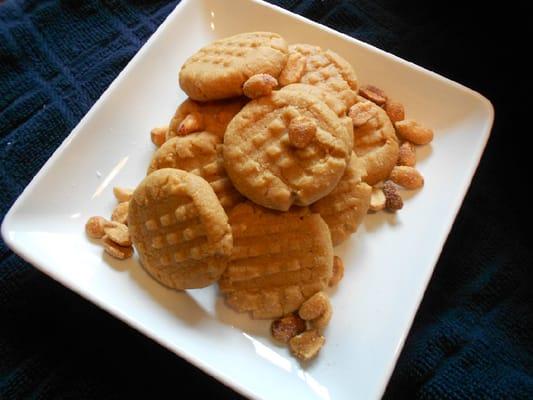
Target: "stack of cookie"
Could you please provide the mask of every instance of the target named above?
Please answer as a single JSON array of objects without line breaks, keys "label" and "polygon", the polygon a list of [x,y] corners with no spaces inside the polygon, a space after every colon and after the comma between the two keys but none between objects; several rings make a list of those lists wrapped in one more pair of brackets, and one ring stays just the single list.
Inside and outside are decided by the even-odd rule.
[{"label": "stack of cookie", "polygon": [[[288,45],[280,35],[268,31],[241,34],[211,43],[189,58],[182,67],[179,76],[180,87],[190,97],[179,106],[169,125],[151,130],[152,141],[158,148],[148,168],[147,175],[129,199],[127,223],[130,236],[145,269],[162,284],[177,289],[200,288],[217,282],[229,306],[240,312],[249,312],[253,318],[279,319],[272,324],[272,335],[279,340],[289,343],[294,354],[304,360],[314,357],[324,342],[322,332],[332,316],[331,305],[323,290],[341,280],[343,272],[342,261],[333,255],[333,248],[355,232],[369,209],[399,209],[397,187],[389,181],[381,188],[379,183],[390,178],[412,189],[421,186],[422,178],[413,167],[413,143],[428,142],[428,129],[424,139],[408,139],[426,129],[411,121],[405,122],[402,104],[391,101],[380,89],[370,86],[360,88],[353,67],[337,53],[306,44]],[[407,140],[401,146],[396,130]]]}]

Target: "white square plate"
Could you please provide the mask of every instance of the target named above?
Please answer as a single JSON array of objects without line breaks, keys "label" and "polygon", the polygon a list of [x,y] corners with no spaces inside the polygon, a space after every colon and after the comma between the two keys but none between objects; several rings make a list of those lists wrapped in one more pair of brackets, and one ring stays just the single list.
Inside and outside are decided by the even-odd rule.
[{"label": "white square plate", "polygon": [[[1,231],[6,243],[25,259],[49,275],[235,389],[251,397],[279,399],[312,399],[377,398],[383,393],[445,240],[464,197],[489,135],[493,119],[492,105],[480,95],[460,85],[366,44],[273,6],[258,1],[240,0],[184,0],[173,12],[117,78],[27,187],[5,218]],[[84,222],[91,215],[110,215],[115,203],[111,190],[114,185],[134,187],[142,178],[154,149],[149,138],[149,129],[167,121],[184,97],[177,84],[178,67],[197,49],[214,39],[242,32],[262,30],[279,32],[290,42],[306,42],[332,49],[353,63],[361,82],[374,83],[406,105],[408,115],[436,129],[436,137],[432,144],[418,150],[418,167],[426,178],[425,188],[416,194],[406,193],[404,209],[396,215],[383,213],[368,216],[356,235],[338,249],[346,265],[346,276],[332,297],[335,314],[326,334],[327,341],[318,358],[304,367],[293,359],[286,348],[271,342],[266,321],[253,321],[228,309],[217,294],[216,287],[180,293],[166,289],[148,277],[136,259],[120,262],[105,256],[100,246],[88,240],[84,233]]]}]

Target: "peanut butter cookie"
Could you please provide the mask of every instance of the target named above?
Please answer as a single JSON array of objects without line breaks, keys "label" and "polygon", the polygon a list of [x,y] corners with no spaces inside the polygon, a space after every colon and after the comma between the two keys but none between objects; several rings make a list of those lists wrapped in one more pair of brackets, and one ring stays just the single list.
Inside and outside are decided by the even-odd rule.
[{"label": "peanut butter cookie", "polygon": [[181,170],[166,168],[154,172],[146,177],[136,189],[129,203],[128,226],[132,241],[140,257],[142,265],[156,280],[169,287],[179,289],[200,288],[211,284],[217,280],[226,268],[233,245],[231,230],[227,217],[211,186],[201,177]]},{"label": "peanut butter cookie", "polygon": [[362,180],[366,173],[363,161],[353,153],[350,163],[336,188],[331,193],[310,206],[311,211],[320,214],[328,225],[332,237],[333,245],[338,245],[348,238],[351,234],[355,232],[367,213],[369,207],[372,188]]},{"label": "peanut butter cookie", "polygon": [[220,289],[226,298],[228,305],[240,312],[251,312],[253,318],[277,318],[297,310],[306,299],[327,287],[332,275],[333,261],[333,249],[328,227],[320,215],[311,213],[305,208],[294,208],[287,212],[283,213],[265,209],[250,202],[238,204],[230,213],[229,218],[234,237],[234,247],[230,263],[219,281]]},{"label": "peanut butter cookie", "polygon": [[220,201],[226,212],[243,200],[242,197],[233,186],[226,173],[224,168],[222,156],[221,138],[213,133],[207,132],[197,132],[189,135],[171,138],[157,150],[150,163],[147,174],[163,168],[174,168],[190,172],[202,177],[210,184]]},{"label": "peanut butter cookie", "polygon": [[373,185],[380,181],[387,179],[397,162],[399,155],[399,145],[395,130],[389,118],[384,110],[373,102],[360,98],[360,101],[351,107],[349,111],[349,115],[352,120],[354,128],[354,151],[363,161],[367,174],[364,179],[369,185]]},{"label": "peanut butter cookie", "polygon": [[264,97],[251,101],[237,114],[227,127],[224,139],[224,165],[228,175],[239,192],[258,204],[270,208],[285,211],[293,204],[303,206],[311,204],[330,193],[335,187],[344,173],[351,154],[352,139],[343,122],[328,106],[317,97],[300,91],[282,89]]},{"label": "peanut butter cookie", "polygon": [[281,73],[278,79],[280,85],[285,86],[294,83],[305,83],[310,85],[317,86],[332,92],[344,102],[348,108],[356,102],[358,87],[358,81],[354,70],[350,64],[343,58],[336,53],[330,50],[324,50],[317,46],[305,44],[294,44],[289,47],[289,54],[286,66]]},{"label": "peanut butter cookie", "polygon": [[277,78],[286,63],[288,54],[288,46],[284,39],[278,34],[269,32],[250,32],[218,40],[204,47],[188,59],[182,67],[179,76],[179,83],[184,92],[193,99],[199,101],[204,101],[236,97],[243,95],[243,85],[250,76],[263,73]]}]

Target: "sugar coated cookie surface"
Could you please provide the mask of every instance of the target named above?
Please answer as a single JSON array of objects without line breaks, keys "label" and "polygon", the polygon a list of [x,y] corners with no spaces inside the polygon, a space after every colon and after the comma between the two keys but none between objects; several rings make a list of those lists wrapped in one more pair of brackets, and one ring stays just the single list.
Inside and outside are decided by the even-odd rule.
[{"label": "sugar coated cookie surface", "polygon": [[257,204],[270,208],[284,211],[289,209],[291,205],[308,205],[330,193],[338,183],[343,174],[351,155],[352,138],[342,120],[320,99],[310,94],[298,91],[282,89],[274,92],[269,96],[253,100],[244,107],[229,124],[224,139],[224,163],[227,173],[237,190]]},{"label": "sugar coated cookie surface", "polygon": [[277,318],[297,310],[305,300],[326,287],[332,275],[333,261],[333,250],[329,229],[320,215],[311,213],[305,208],[295,208],[285,213],[274,211],[247,202],[239,205],[230,212],[230,221],[234,237],[234,248],[230,263],[219,281],[220,288],[229,306],[240,312],[250,312],[254,318]]},{"label": "sugar coated cookie surface", "polygon": [[129,204],[128,226],[133,243],[139,255],[142,265],[156,280],[169,287],[179,289],[200,288],[215,282],[226,268],[233,245],[231,230],[227,217],[211,186],[203,178],[181,170],[166,168],[154,172],[146,177],[136,189]]},{"label": "sugar coated cookie surface", "polygon": [[288,46],[284,39],[279,34],[268,32],[250,32],[218,40],[204,47],[188,59],[180,70],[179,79],[180,86],[193,100],[204,101],[235,97],[243,95],[243,85],[250,76],[262,73],[277,77],[287,62]]}]

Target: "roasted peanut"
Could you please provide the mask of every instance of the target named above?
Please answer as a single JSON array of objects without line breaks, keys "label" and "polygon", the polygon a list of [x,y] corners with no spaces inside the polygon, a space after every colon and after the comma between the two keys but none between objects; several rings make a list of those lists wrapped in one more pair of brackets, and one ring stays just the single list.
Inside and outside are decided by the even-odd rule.
[{"label": "roasted peanut", "polygon": [[377,87],[372,85],[365,85],[359,89],[359,94],[363,97],[371,101],[380,106],[386,103],[387,97],[384,91]]},{"label": "roasted peanut", "polygon": [[119,203],[126,202],[130,200],[133,194],[133,190],[131,189],[124,188],[120,187],[114,187],[113,190],[114,195]]},{"label": "roasted peanut", "polygon": [[158,147],[159,147],[166,141],[166,137],[168,129],[168,125],[163,127],[157,127],[152,129],[151,132],[151,139],[152,143]]},{"label": "roasted peanut", "polygon": [[129,202],[122,202],[117,205],[114,210],[111,217],[111,220],[122,224],[127,225],[128,216]]},{"label": "roasted peanut", "polygon": [[102,239],[105,252],[115,258],[122,260],[126,259],[132,256],[133,252],[133,246],[121,246],[116,243],[106,236]]},{"label": "roasted peanut", "polygon": [[121,246],[131,246],[132,243],[127,226],[121,223],[117,222],[113,222],[104,228],[104,231],[107,238],[113,242]]},{"label": "roasted peanut", "polygon": [[274,339],[284,343],[288,343],[291,338],[305,331],[306,329],[306,322],[297,315],[293,313],[283,317],[272,322],[271,327],[271,333]]},{"label": "roasted peanut", "polygon": [[270,95],[272,91],[278,85],[278,81],[275,78],[268,74],[257,74],[252,76],[244,83],[243,87],[243,91],[244,95],[252,99],[264,96]]},{"label": "roasted peanut", "polygon": [[407,189],[413,190],[420,188],[424,185],[424,179],[420,172],[413,167],[405,166],[395,166],[392,171],[390,176],[390,180],[399,185]]},{"label": "roasted peanut", "polygon": [[371,105],[367,102],[360,102],[353,105],[349,110],[348,115],[351,119],[354,127],[357,128],[363,125],[371,119],[375,115],[371,111]]},{"label": "roasted peanut", "polygon": [[317,292],[303,303],[300,308],[298,312],[300,317],[305,320],[312,320],[317,318],[321,316],[326,310],[330,304],[328,296],[323,292]]},{"label": "roasted peanut", "polygon": [[388,99],[384,105],[384,109],[388,116],[393,123],[399,121],[404,120],[405,116],[405,112],[404,107],[401,103]]},{"label": "roasted peanut", "polygon": [[299,359],[303,361],[309,360],[316,356],[324,344],[325,340],[324,336],[320,335],[317,330],[309,330],[294,337],[289,341],[289,345],[292,353]]},{"label": "roasted peanut", "polygon": [[290,142],[294,147],[299,148],[304,148],[310,144],[314,140],[316,133],[317,127],[313,121],[305,117],[298,117],[291,120],[289,124],[288,133]]},{"label": "roasted peanut", "polygon": [[333,269],[333,273],[331,279],[330,277],[329,286],[331,287],[335,286],[342,280],[344,273],[344,266],[343,262],[341,258],[337,256],[334,256]]},{"label": "roasted peanut", "polygon": [[399,151],[399,155],[398,159],[397,164],[401,166],[405,166],[414,167],[416,164],[416,155],[415,146],[410,142],[406,141],[401,144]]},{"label": "roasted peanut", "polygon": [[329,323],[332,317],[333,311],[333,309],[329,301],[328,302],[325,310],[319,317],[309,321],[311,327],[320,331],[326,328],[326,327]]},{"label": "roasted peanut", "polygon": [[190,134],[190,133],[202,131],[204,128],[204,123],[203,118],[201,114],[197,112],[192,112],[183,119],[178,126],[177,130],[177,134],[182,136]]},{"label": "roasted peanut", "polygon": [[386,198],[384,193],[382,189],[380,188],[373,187],[372,190],[370,201],[369,210],[375,212],[380,211],[384,209],[386,204]]},{"label": "roasted peanut", "polygon": [[386,200],[385,206],[388,210],[393,211],[399,210],[399,209],[403,208],[403,201],[396,187],[392,181],[385,181],[383,188],[383,192],[385,196]]},{"label": "roasted peanut", "polygon": [[85,225],[85,229],[88,236],[92,238],[99,239],[103,237],[105,233],[104,230],[105,227],[108,222],[106,219],[100,216],[94,216],[89,218]]},{"label": "roasted peanut", "polygon": [[399,136],[406,140],[418,145],[424,145],[430,143],[433,139],[434,134],[432,130],[423,126],[416,121],[411,119],[405,119],[405,120],[396,122],[395,124],[396,130]]}]

